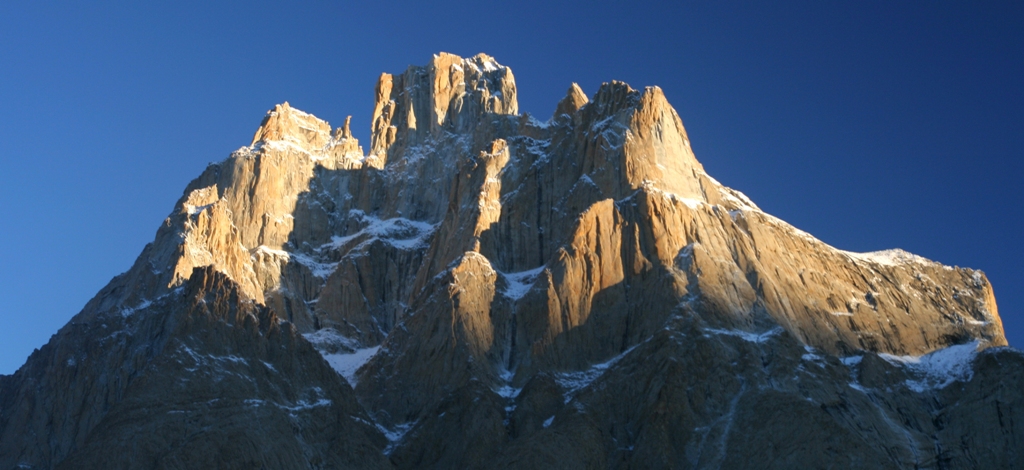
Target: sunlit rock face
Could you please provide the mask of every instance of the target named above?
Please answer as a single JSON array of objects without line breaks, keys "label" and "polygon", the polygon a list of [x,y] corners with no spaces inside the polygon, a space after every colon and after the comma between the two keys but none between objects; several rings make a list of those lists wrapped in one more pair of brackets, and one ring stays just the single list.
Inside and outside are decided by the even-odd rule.
[{"label": "sunlit rock face", "polygon": [[606,82],[590,98],[574,83],[546,122],[519,113],[512,71],[484,54],[467,59],[443,53],[425,65],[379,78],[368,153],[353,138],[348,119],[339,129],[284,102],[268,112],[251,142],[192,181],[133,266],[103,289],[13,376],[0,376],[0,468],[1008,468],[1024,466],[1024,356],[1006,345],[991,285],[979,270],[947,267],[898,250],[863,254],[840,251],[762,211],[742,193],[719,184],[698,163],[681,120],[658,87],[637,90],[621,82]]}]

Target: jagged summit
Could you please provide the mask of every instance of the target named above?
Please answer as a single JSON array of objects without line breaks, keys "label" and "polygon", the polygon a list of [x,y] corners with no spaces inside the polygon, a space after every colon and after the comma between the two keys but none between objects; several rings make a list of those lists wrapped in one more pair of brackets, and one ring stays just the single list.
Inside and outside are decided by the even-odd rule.
[{"label": "jagged summit", "polygon": [[[430,138],[437,138],[441,132],[463,133],[471,130],[487,115],[514,115],[519,112],[514,78],[510,69],[497,63],[493,58],[483,54],[467,59],[446,53],[434,56],[430,64],[422,67],[411,66],[401,75],[382,74],[376,87],[376,102],[372,118],[371,141],[371,153],[375,155],[389,155],[394,151],[418,144]],[[391,149],[397,143],[401,144],[398,149]]]},{"label": "jagged summit", "polygon": [[1024,435],[999,416],[1023,417],[1024,357],[1007,348],[991,285],[980,271],[948,267],[899,251],[859,254],[840,251],[758,209],[747,197],[709,177],[694,155],[681,119],[657,86],[637,90],[622,82],[606,82],[589,98],[573,83],[546,123],[519,113],[513,71],[483,54],[467,59],[442,52],[426,65],[378,79],[368,153],[352,135],[349,119],[339,129],[284,102],[268,112],[250,142],[193,180],[130,270],[117,277],[14,376],[0,377],[0,467],[81,468],[160,466],[387,468],[747,467],[763,460],[765,468],[819,467],[1013,466]]}]

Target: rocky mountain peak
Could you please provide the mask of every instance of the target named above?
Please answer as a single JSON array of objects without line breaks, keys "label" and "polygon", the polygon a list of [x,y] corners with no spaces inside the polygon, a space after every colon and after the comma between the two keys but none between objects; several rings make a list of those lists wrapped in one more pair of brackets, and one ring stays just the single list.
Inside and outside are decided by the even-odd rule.
[{"label": "rocky mountain peak", "polygon": [[759,209],[748,197],[715,181],[696,159],[681,119],[658,87],[635,89],[617,80],[603,84],[590,99],[573,83],[547,123],[519,113],[513,72],[483,53],[467,59],[443,52],[423,65],[378,79],[368,155],[352,135],[349,117],[339,129],[284,102],[267,113],[251,141],[192,181],[131,269],[113,280],[13,376],[0,376],[0,468],[264,467],[271,468],[746,468],[801,468],[1014,467],[1024,436],[1012,423],[1024,419],[1024,356],[1007,348],[991,284],[980,271],[944,266],[898,250],[852,254],[832,247]]},{"label": "rocky mountain peak", "polygon": [[391,146],[399,142],[399,148],[416,145],[431,137],[437,138],[441,132],[464,133],[471,130],[485,115],[516,115],[518,111],[515,82],[511,69],[499,64],[492,58],[482,53],[467,60],[449,53],[436,54],[427,66],[411,66],[401,75],[384,74],[379,78],[376,90],[376,102],[372,119],[371,154],[380,155],[395,153]]},{"label": "rocky mountain peak", "polygon": [[333,137],[338,140],[345,139],[352,139],[353,137],[350,126],[351,124],[351,116],[347,116],[344,124],[341,128],[336,128],[333,134]]},{"label": "rocky mountain peak", "polygon": [[266,142],[275,141],[294,143],[305,148],[321,148],[330,140],[330,127],[326,122],[306,113],[293,108],[286,102],[276,106],[268,112],[254,135],[251,146],[262,141]]},{"label": "rocky mountain peak", "polygon": [[[706,174],[694,155],[681,120],[658,87],[649,87],[642,91],[635,90],[623,82],[613,81],[601,85],[593,100],[579,108],[580,117],[577,126],[585,125],[584,136],[595,148],[585,152],[584,167],[593,181],[607,194],[618,194],[622,197],[649,182],[660,188],[685,198],[716,203],[724,189]],[[579,103],[575,88],[570,88],[570,99]]]},{"label": "rocky mountain peak", "polygon": [[572,83],[563,99],[559,101],[554,114],[551,120],[559,119],[564,117],[571,118],[581,107],[589,102],[589,99],[577,83]]}]

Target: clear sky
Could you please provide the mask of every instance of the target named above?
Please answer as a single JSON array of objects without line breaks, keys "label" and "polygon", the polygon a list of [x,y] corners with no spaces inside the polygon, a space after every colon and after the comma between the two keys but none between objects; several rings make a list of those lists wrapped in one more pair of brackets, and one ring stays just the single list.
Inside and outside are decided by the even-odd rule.
[{"label": "clear sky", "polygon": [[375,81],[381,72],[400,72],[442,50],[466,56],[485,51],[515,71],[522,110],[546,120],[572,81],[592,95],[602,81],[623,80],[636,87],[659,85],[683,118],[697,156],[711,175],[750,196],[761,208],[843,250],[868,251],[898,247],[944,263],[983,269],[991,279],[1011,345],[1024,346],[1024,247],[1021,237],[1024,207],[1024,2],[788,1],[786,6],[749,7],[748,2],[548,2],[353,2],[303,1],[281,2],[60,2],[9,0],[0,3],[0,295],[0,373],[10,373],[76,313],[113,276],[128,269],[188,183],[210,163],[247,144],[267,109],[285,100],[336,125],[352,114],[355,134],[367,145]]}]

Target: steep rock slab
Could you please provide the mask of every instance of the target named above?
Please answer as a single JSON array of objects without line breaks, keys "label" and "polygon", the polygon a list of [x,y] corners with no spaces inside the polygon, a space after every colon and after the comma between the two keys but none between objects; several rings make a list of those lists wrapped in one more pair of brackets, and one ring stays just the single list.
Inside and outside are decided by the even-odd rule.
[{"label": "steep rock slab", "polygon": [[387,442],[368,421],[368,416],[355,402],[351,389],[289,324],[280,322],[272,312],[252,301],[226,276],[208,267],[196,269],[184,285],[146,306],[66,326],[51,344],[33,354],[28,364],[3,385],[2,464],[44,468],[130,468],[134,467],[187,468],[203,467],[244,468],[259,466],[282,468],[334,467],[339,468],[388,468],[379,451]]}]

